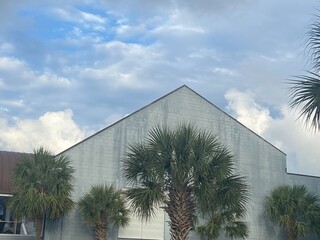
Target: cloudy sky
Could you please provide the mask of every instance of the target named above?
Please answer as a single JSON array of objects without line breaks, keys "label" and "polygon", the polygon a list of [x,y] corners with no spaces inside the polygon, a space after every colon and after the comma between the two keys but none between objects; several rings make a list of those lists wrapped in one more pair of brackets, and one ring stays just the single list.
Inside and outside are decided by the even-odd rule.
[{"label": "cloudy sky", "polygon": [[288,110],[288,85],[284,82],[293,76],[305,73],[309,66],[304,50],[306,43],[306,34],[320,5],[316,0],[303,1],[299,0],[168,0],[159,1],[143,0],[57,0],[53,1],[25,0],[0,0],[0,150],[29,151],[40,145],[46,146],[56,153],[70,146],[89,135],[184,84],[191,88],[287,153],[289,172],[320,175],[320,147],[319,134],[308,132],[300,122],[295,121],[297,113]]}]

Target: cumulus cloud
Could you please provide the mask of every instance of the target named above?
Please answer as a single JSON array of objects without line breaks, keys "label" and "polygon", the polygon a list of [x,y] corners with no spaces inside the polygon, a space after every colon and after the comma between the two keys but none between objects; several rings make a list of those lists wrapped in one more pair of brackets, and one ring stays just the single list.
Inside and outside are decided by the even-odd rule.
[{"label": "cumulus cloud", "polygon": [[[131,112],[185,83],[222,109],[228,100],[228,111],[253,130],[262,135],[288,153],[288,159],[294,159],[300,154],[291,152],[290,146],[297,147],[291,140],[296,137],[290,136],[285,139],[277,132],[276,127],[292,126],[291,134],[296,134],[304,141],[304,129],[298,131],[296,126],[288,124],[295,119],[283,110],[279,110],[280,118],[273,117],[267,107],[272,105],[273,109],[285,102],[283,80],[289,76],[301,73],[301,43],[307,24],[318,2],[314,0],[306,2],[297,0],[269,1],[241,0],[237,1],[211,0],[198,1],[194,0],[154,1],[143,0],[131,1],[107,0],[109,1],[69,0],[42,1],[30,0],[20,1],[4,0],[0,2],[1,35],[0,46],[0,116],[2,129],[15,130],[18,136],[22,125],[27,127],[29,122],[41,122],[40,118],[35,120],[32,116],[39,116],[45,112],[56,113],[61,109],[72,109],[75,114],[75,121],[82,126],[99,126],[110,123],[127,113]],[[231,88],[241,89],[228,91],[224,100],[222,93]],[[242,92],[249,88],[250,92]]]},{"label": "cumulus cloud", "polygon": [[253,93],[247,92],[241,92],[235,89],[231,89],[225,93],[225,97],[228,101],[228,105],[227,108],[236,119],[258,134],[263,134],[270,125],[271,120],[270,113],[268,109],[262,106],[255,102]]},{"label": "cumulus cloud", "polygon": [[[33,115],[39,115],[46,111],[56,111],[56,109],[71,108],[67,102],[69,98],[76,98],[69,91],[76,86],[72,79],[58,75],[49,71],[40,72],[33,69],[24,61],[14,57],[0,57],[0,107],[12,116],[25,117]],[[0,118],[4,118],[4,114],[0,114]]]},{"label": "cumulus cloud", "polygon": [[280,117],[272,117],[268,108],[263,106],[256,101],[256,96],[249,92],[244,92],[233,89],[224,94],[228,102],[227,108],[230,114],[240,122],[266,139],[271,143],[287,154],[287,166],[289,172],[308,174],[320,176],[320,166],[319,162],[320,150],[319,146],[320,142],[319,133],[310,132],[301,121],[297,121],[298,112],[290,111],[284,106],[279,109],[279,113]]},{"label": "cumulus cloud", "polygon": [[26,152],[32,152],[32,150],[40,146],[44,146],[45,148],[49,149],[55,153],[62,151],[83,139],[86,135],[74,121],[72,112],[69,108],[65,110],[57,112],[48,112],[44,114],[37,119],[16,119],[14,124],[10,124],[4,119],[0,119],[0,129],[1,133],[0,138],[0,146],[7,150]]},{"label": "cumulus cloud", "polygon": [[302,121],[296,120],[298,115],[296,112],[289,111],[287,108],[283,107],[281,110],[282,117],[277,119],[273,119],[272,123],[269,127],[264,135],[268,139],[272,142],[274,142],[278,145],[280,149],[284,150],[287,154],[288,168],[289,171],[293,172],[316,175],[320,176],[320,166],[319,162],[320,150],[319,146],[320,142],[319,135],[320,133],[311,132],[310,129],[307,129]]}]

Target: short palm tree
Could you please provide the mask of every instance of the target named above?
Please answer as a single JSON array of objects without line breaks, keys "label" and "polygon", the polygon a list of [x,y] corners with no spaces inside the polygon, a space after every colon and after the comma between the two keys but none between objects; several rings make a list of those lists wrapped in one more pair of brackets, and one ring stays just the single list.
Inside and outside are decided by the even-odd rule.
[{"label": "short palm tree", "polygon": [[304,118],[306,125],[308,125],[316,131],[320,130],[320,68],[320,16],[317,16],[316,22],[312,25],[308,35],[307,53],[310,54],[310,61],[312,70],[305,75],[298,76],[294,79],[289,81],[290,86],[290,106],[294,108],[301,106],[300,114],[299,117]]},{"label": "short palm tree", "polygon": [[266,195],[265,210],[266,216],[272,221],[276,223],[282,227],[286,233],[288,240],[297,240],[299,236],[303,236],[309,233],[318,231],[317,226],[320,220],[320,209],[319,198],[315,194],[308,192],[307,188],[303,185],[299,185],[289,186],[285,185],[275,188],[267,197]]},{"label": "short palm tree", "polygon": [[15,167],[13,175],[13,182],[17,189],[17,193],[9,200],[8,207],[12,213],[16,218],[20,218],[24,217],[35,221],[36,233],[36,239],[40,240],[43,226],[43,222],[45,218],[52,219],[56,219],[61,217],[68,213],[72,208],[74,204],[71,198],[73,176],[74,169],[70,165],[69,158],[63,155],[54,156],[47,150],[41,147],[36,149],[33,154],[25,156]]},{"label": "short palm tree", "polygon": [[246,213],[246,205],[248,201],[248,189],[246,184],[243,179],[236,176],[232,176],[225,179],[224,180],[217,191],[217,194],[214,201],[208,206],[205,206],[202,213],[203,217],[203,224],[197,227],[196,230],[197,234],[203,239],[213,240],[217,239],[223,233],[230,238],[238,238],[246,239],[249,235],[249,230],[247,225],[242,219]]},{"label": "short palm tree", "polygon": [[[234,175],[233,161],[233,157],[228,149],[218,142],[217,138],[207,132],[198,130],[193,125],[181,124],[176,129],[172,130],[166,128],[156,127],[150,131],[146,142],[132,144],[123,165],[123,170],[125,177],[133,186],[127,193],[135,212],[144,218],[148,219],[154,215],[156,207],[163,207],[170,219],[169,223],[171,240],[185,240],[189,238],[190,231],[194,229],[194,221],[197,210],[205,210],[205,207],[213,203],[217,196],[222,190],[223,182],[229,178],[238,177],[242,182],[245,179]],[[232,202],[237,199],[227,199]]]},{"label": "short palm tree", "polygon": [[88,194],[87,194],[79,201],[78,205],[80,209],[81,215],[84,221],[90,225],[94,226],[95,230],[96,240],[106,240],[107,236],[106,232],[108,228],[112,225],[120,226],[124,226],[128,224],[129,220],[129,211],[126,207],[126,202],[120,190],[116,190],[112,185],[108,186],[101,185],[99,186],[93,186]]}]

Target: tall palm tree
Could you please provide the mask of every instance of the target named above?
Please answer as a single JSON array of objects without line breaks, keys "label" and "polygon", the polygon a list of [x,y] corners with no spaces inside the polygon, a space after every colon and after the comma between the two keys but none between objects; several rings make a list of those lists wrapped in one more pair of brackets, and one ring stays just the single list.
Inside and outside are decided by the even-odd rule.
[{"label": "tall palm tree", "polygon": [[12,213],[16,218],[20,218],[24,217],[35,221],[36,235],[37,240],[41,240],[41,234],[45,218],[52,219],[56,219],[62,217],[71,210],[74,204],[71,198],[73,176],[74,169],[70,165],[68,157],[61,155],[56,157],[49,151],[41,147],[36,149],[32,155],[25,156],[15,167],[13,175],[13,182],[18,191],[8,202],[8,207]]},{"label": "tall palm tree", "polygon": [[318,15],[313,25],[312,24],[309,33],[308,31],[307,40],[308,40],[306,50],[310,57],[311,71],[308,71],[306,75],[301,75],[289,81],[290,86],[290,107],[294,108],[301,107],[299,117],[304,118],[306,125],[317,131],[320,130],[320,67],[320,16]]},{"label": "tall palm tree", "polygon": [[246,239],[249,235],[249,230],[247,224],[241,220],[246,215],[246,204],[248,201],[248,193],[247,186],[243,179],[236,176],[232,176],[227,178],[220,184],[220,188],[217,189],[217,194],[213,202],[208,206],[202,207],[202,212],[203,218],[202,225],[196,227],[196,231],[199,236],[203,239],[213,240],[218,239],[221,233],[223,233],[230,238],[238,238]]},{"label": "tall palm tree", "polygon": [[122,195],[120,190],[116,190],[113,186],[101,186],[93,186],[90,191],[84,197],[80,199],[78,205],[80,209],[82,217],[86,223],[94,226],[97,240],[106,240],[107,238],[106,230],[112,225],[120,226],[124,226],[128,224],[129,220],[129,211],[126,207],[126,201]]},{"label": "tall palm tree", "polygon": [[320,220],[320,209],[319,198],[315,194],[308,192],[307,188],[303,185],[299,185],[289,186],[285,185],[275,188],[267,197],[266,195],[265,210],[266,216],[272,221],[276,223],[282,227],[286,233],[288,240],[297,240],[299,236],[303,236],[309,233],[318,231],[318,224]]},{"label": "tall palm tree", "polygon": [[[228,149],[218,142],[217,138],[205,131],[201,131],[190,125],[183,124],[172,130],[165,128],[155,127],[150,131],[146,142],[132,144],[129,148],[129,152],[124,162],[123,168],[124,176],[134,186],[127,193],[135,212],[144,218],[148,219],[154,215],[156,207],[163,207],[170,219],[169,223],[171,240],[187,240],[189,236],[190,231],[194,229],[194,221],[197,210],[205,210],[205,207],[213,203],[222,188],[223,182],[232,177],[238,177],[241,181],[245,181],[241,176],[234,176],[233,157]],[[245,193],[248,187],[243,182]],[[227,199],[231,202],[237,199]]]}]

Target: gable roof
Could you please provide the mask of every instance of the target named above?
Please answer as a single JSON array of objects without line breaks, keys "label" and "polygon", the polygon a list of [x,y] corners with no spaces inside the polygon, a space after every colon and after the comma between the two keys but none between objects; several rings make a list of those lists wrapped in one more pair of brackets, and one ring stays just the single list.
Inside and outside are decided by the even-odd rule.
[{"label": "gable roof", "polygon": [[102,129],[79,142],[72,146],[59,153],[58,155],[62,154],[72,148],[82,143],[83,142],[88,140],[102,132],[109,128],[130,117],[138,112],[139,112],[147,108],[157,102],[165,98],[170,95],[174,94],[179,91],[183,89],[187,90],[195,94],[199,97],[204,100],[208,103],[213,107],[217,109],[223,114],[244,127],[261,139],[276,149],[285,155],[287,154],[285,153],[274,145],[270,143],[270,142],[263,138],[252,130],[225,112],[201,95],[186,85],[182,85],[176,89],[155,100],[141,108],[129,114],[115,122]]}]

